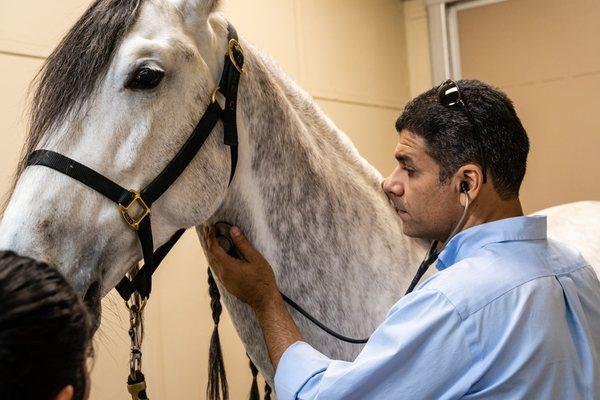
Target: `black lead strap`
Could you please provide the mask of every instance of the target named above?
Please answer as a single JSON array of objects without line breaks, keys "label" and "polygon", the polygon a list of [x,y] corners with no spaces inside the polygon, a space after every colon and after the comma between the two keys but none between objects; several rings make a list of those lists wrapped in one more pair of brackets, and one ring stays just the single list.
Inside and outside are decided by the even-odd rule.
[{"label": "black lead strap", "polygon": [[[164,244],[154,251],[151,223],[151,205],[165,193],[189,165],[214,129],[219,120],[223,120],[224,132],[224,144],[231,148],[231,170],[229,184],[233,179],[237,167],[238,151],[237,116],[237,93],[244,62],[244,57],[235,28],[229,23],[228,32],[228,48],[225,58],[222,76],[218,87],[213,95],[212,101],[190,136],[175,156],[155,179],[140,191],[126,189],[94,170],[68,157],[50,150],[36,150],[30,155],[27,166],[47,166],[82,183],[100,193],[118,205],[124,219],[137,233],[143,253],[144,265],[132,279],[124,277],[115,288],[126,302],[137,291],[143,299],[148,299],[151,292],[151,277],[167,254],[186,230],[181,228]],[[225,97],[225,107],[222,109],[214,97],[217,91]]]}]

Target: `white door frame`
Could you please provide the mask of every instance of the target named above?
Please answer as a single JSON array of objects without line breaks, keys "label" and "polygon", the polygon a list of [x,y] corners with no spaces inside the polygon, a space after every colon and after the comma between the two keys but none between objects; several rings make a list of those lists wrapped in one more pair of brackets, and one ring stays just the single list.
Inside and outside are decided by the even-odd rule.
[{"label": "white door frame", "polygon": [[428,15],[428,20],[430,39],[430,48],[433,82],[437,84],[447,79],[461,79],[462,73],[460,58],[460,43],[458,31],[458,12],[464,10],[488,5],[501,2],[507,0],[426,0]]}]

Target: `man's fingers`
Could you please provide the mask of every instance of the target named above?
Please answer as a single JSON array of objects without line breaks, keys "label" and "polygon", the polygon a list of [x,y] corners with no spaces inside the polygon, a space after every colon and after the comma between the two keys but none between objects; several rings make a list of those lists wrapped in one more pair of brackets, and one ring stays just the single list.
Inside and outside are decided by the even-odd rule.
[{"label": "man's fingers", "polygon": [[220,271],[224,269],[232,268],[241,266],[240,261],[228,255],[218,242],[215,236],[215,232],[213,227],[211,227],[208,232],[208,243],[207,254],[208,260],[211,266],[215,269]]},{"label": "man's fingers", "polygon": [[233,240],[236,248],[240,251],[246,260],[253,262],[255,262],[262,258],[260,254],[253,246],[248,240],[238,227],[235,226],[231,228],[230,233]]}]

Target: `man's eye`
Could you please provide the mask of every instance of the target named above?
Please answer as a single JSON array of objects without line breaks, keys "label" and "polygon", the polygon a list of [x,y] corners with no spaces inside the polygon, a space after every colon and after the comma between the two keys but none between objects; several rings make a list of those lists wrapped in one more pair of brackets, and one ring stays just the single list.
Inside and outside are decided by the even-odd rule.
[{"label": "man's eye", "polygon": [[145,90],[152,89],[158,86],[164,76],[164,72],[163,71],[146,67],[142,67],[136,71],[124,86],[129,89],[134,89]]},{"label": "man's eye", "polygon": [[414,169],[407,167],[403,167],[403,170],[405,170],[409,176],[413,175],[415,171]]}]

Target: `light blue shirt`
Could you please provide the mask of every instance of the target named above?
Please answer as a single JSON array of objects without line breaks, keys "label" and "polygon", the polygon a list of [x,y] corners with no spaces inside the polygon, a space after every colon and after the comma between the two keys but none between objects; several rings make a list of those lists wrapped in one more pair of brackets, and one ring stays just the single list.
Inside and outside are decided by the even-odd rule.
[{"label": "light blue shirt", "polygon": [[276,371],[275,386],[278,400],[307,399],[427,399],[600,399],[600,284],[593,270],[577,251],[561,243],[546,238],[546,217],[514,217],[472,227],[454,236],[440,254],[437,264],[439,272],[396,303],[355,360],[351,362],[331,360],[306,343],[296,342],[285,351]]}]

